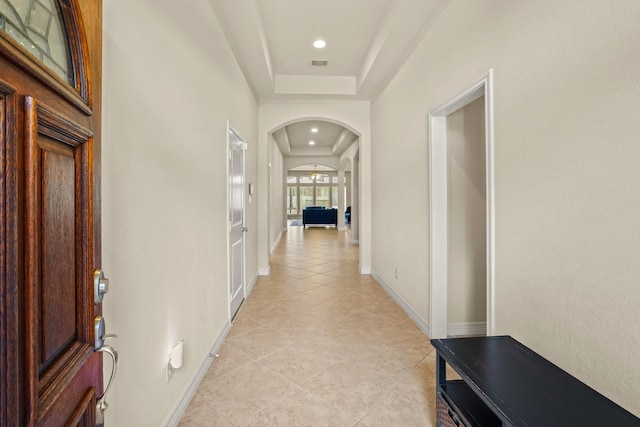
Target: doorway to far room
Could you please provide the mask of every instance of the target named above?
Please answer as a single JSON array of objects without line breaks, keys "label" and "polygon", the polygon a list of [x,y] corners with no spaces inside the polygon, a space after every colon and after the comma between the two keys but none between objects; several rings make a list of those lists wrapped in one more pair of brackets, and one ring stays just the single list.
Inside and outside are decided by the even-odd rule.
[{"label": "doorway to far room", "polygon": [[338,209],[340,196],[343,196],[343,206],[345,206],[345,213],[339,216],[338,223],[340,227],[350,224],[350,180],[348,176],[350,172],[345,173],[345,182],[341,189],[338,172],[334,169],[320,164],[306,164],[294,168],[288,171],[287,176],[286,201],[286,208],[287,222],[289,226],[302,226],[303,211],[308,208]]}]

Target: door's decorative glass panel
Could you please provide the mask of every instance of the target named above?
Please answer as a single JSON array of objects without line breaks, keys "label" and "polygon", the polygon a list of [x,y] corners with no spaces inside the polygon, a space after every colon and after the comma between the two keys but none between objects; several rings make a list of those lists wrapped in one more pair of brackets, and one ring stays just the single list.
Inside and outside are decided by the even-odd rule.
[{"label": "door's decorative glass panel", "polygon": [[69,53],[65,35],[65,31],[58,5],[56,0],[0,0],[0,29],[2,30],[47,66],[69,83],[73,83],[69,65]]}]

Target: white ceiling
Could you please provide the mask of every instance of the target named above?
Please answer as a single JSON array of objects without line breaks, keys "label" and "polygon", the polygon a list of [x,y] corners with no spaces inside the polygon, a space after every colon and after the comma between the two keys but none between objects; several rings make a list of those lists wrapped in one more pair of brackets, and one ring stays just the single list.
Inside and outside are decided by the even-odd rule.
[{"label": "white ceiling", "polygon": [[[444,9],[450,0],[209,0],[249,84],[260,101],[282,99],[342,99],[375,100],[391,80]],[[308,155],[340,155],[355,139],[355,135],[338,125],[316,121],[288,125],[273,134],[285,156]],[[314,138],[316,144],[313,148],[308,145],[312,125],[318,127],[320,131]],[[315,49],[311,44],[319,37],[328,43],[324,49]],[[325,67],[311,67],[311,60],[326,60],[329,64]]]},{"label": "white ceiling", "polygon": [[[281,151],[285,157],[298,156],[339,156],[357,139],[357,135],[340,125],[325,121],[316,120],[312,121],[304,121],[284,126],[273,133],[274,138],[280,146]],[[310,132],[312,128],[318,129],[317,133]],[[315,144],[310,145],[308,141],[314,141]]]}]

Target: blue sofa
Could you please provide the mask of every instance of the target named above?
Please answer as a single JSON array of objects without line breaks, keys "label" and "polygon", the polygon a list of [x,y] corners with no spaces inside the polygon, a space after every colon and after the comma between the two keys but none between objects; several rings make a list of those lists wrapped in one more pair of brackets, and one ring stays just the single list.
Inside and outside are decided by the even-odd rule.
[{"label": "blue sofa", "polygon": [[306,227],[306,225],[334,225],[337,229],[337,209],[327,209],[321,206],[309,206],[303,210],[302,214],[303,220],[303,226]]}]

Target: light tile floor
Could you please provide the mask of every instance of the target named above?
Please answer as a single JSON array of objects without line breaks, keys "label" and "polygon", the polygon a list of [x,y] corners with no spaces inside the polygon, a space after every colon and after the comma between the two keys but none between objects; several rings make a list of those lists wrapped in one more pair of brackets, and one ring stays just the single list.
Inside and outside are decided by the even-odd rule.
[{"label": "light tile floor", "polygon": [[290,226],[271,257],[272,274],[259,279],[240,311],[225,342],[197,391],[179,426],[253,427],[262,426],[312,426],[403,427],[435,425],[435,353],[427,337],[371,276],[358,274],[358,247],[350,243],[350,232],[326,228],[307,228]]}]

